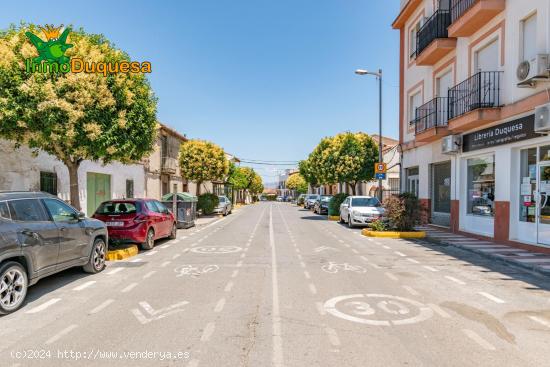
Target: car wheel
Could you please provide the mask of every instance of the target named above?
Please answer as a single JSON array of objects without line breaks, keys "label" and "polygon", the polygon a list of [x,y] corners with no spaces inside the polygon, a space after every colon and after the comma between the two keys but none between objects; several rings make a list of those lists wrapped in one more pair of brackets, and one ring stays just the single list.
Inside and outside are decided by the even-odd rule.
[{"label": "car wheel", "polygon": [[339,223],[344,224],[342,223],[346,223],[345,222],[342,217],[340,213],[339,218]]},{"label": "car wheel", "polygon": [[349,228],[354,228],[354,224],[352,222],[351,216],[349,216],[348,219],[348,224]]},{"label": "car wheel", "polygon": [[228,212],[226,208],[223,213],[223,216],[227,216],[228,214]]},{"label": "car wheel", "polygon": [[145,241],[141,244],[141,248],[144,250],[149,250],[153,249],[154,245],[154,230],[151,228],[150,228],[147,233]]},{"label": "car wheel", "polygon": [[177,227],[175,223],[174,223],[171,230],[169,238],[172,239],[176,239],[177,237]]},{"label": "car wheel", "polygon": [[15,311],[22,306],[27,294],[28,280],[26,271],[22,265],[17,262],[10,261],[4,264],[0,268],[0,314],[7,314]]},{"label": "car wheel", "polygon": [[106,266],[106,258],[107,248],[106,244],[104,240],[99,238],[94,241],[90,258],[87,264],[83,268],[84,271],[88,273],[98,273],[104,270]]}]

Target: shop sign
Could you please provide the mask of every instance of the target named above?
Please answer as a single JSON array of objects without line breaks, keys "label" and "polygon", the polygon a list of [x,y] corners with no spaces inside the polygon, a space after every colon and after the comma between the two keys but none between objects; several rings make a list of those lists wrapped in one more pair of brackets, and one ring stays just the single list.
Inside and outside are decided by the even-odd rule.
[{"label": "shop sign", "polygon": [[525,117],[485,129],[468,134],[463,135],[463,152],[468,152],[491,147],[512,143],[519,141],[535,138],[541,135],[534,132],[534,115],[530,115]]}]

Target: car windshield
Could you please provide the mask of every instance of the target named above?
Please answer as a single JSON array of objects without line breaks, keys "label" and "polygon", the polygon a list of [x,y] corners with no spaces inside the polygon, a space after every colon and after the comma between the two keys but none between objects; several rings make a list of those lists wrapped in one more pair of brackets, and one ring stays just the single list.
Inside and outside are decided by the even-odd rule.
[{"label": "car windshield", "polygon": [[105,215],[135,214],[139,209],[139,202],[106,202],[101,204],[99,208],[97,209],[96,214]]},{"label": "car windshield", "polygon": [[316,199],[320,196],[317,195],[309,195],[308,199]]},{"label": "car windshield", "polygon": [[378,199],[376,198],[352,198],[351,202],[351,206],[354,207],[379,207],[380,203]]},{"label": "car windshield", "polygon": [[223,197],[219,197],[219,201],[220,203],[225,202],[225,198]]},{"label": "car windshield", "polygon": [[322,196],[321,199],[322,202],[327,202],[331,200],[332,198],[332,196]]}]

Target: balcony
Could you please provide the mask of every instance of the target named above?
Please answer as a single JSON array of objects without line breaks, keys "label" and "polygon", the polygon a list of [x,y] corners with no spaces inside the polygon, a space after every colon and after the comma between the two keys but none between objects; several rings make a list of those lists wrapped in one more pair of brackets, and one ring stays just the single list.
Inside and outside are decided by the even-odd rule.
[{"label": "balcony", "polygon": [[437,97],[421,106],[416,109],[415,118],[415,139],[420,142],[431,142],[449,134],[447,129],[448,119],[448,98],[444,97]]},{"label": "balcony", "polygon": [[467,37],[472,35],[484,25],[488,23],[494,17],[505,9],[505,0],[451,0],[450,13],[451,11],[451,24],[448,28],[449,37]]},{"label": "balcony", "polygon": [[417,36],[416,61],[416,65],[433,65],[443,57],[456,48],[456,38],[448,38],[448,33],[447,28],[451,23],[451,15],[449,10],[442,10],[440,9],[435,12],[424,24],[420,29]]},{"label": "balcony", "polygon": [[161,172],[163,174],[175,174],[177,169],[178,163],[177,159],[172,157],[162,157]]},{"label": "balcony", "polygon": [[491,72],[479,72],[449,90],[448,94],[449,100],[449,105],[448,109],[449,113],[449,129],[455,132],[461,132],[493,122],[500,118],[500,107],[502,107],[501,84],[501,80],[503,72],[499,71]]}]

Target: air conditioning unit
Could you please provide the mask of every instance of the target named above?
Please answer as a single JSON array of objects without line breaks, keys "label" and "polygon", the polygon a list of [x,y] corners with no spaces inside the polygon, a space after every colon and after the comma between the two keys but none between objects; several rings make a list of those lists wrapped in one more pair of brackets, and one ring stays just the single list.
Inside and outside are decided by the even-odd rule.
[{"label": "air conditioning unit", "polygon": [[534,87],[537,81],[550,80],[550,69],[549,54],[538,54],[535,58],[521,62],[518,66],[516,71],[517,79],[519,80],[518,87]]},{"label": "air conditioning unit", "polygon": [[462,144],[462,140],[460,135],[451,135],[443,137],[442,142],[442,153],[445,154],[456,154],[460,152],[460,148]]},{"label": "air conditioning unit", "polygon": [[535,109],[535,125],[534,129],[536,133],[550,133],[550,103],[545,105],[540,106]]}]

